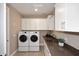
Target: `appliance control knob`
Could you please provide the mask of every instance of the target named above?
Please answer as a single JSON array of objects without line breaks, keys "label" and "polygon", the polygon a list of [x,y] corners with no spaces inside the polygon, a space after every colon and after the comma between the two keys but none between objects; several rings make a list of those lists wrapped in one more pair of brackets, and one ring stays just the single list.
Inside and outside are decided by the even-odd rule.
[{"label": "appliance control knob", "polygon": [[26,32],[25,31],[25,33],[26,33]]}]

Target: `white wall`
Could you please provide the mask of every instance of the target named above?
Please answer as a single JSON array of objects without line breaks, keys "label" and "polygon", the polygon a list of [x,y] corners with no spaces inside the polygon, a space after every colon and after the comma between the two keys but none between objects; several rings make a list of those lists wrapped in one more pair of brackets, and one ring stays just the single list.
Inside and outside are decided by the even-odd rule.
[{"label": "white wall", "polygon": [[64,32],[66,33],[62,32],[54,32],[54,34],[55,34],[57,38],[64,38],[65,39],[65,43],[79,50],[79,33],[75,34],[76,33],[68,33]]},{"label": "white wall", "polygon": [[6,50],[5,45],[6,45],[5,40],[6,40],[5,37],[5,31],[6,29],[5,28],[6,24],[5,26],[6,22],[5,24],[4,13],[4,4],[1,3],[0,6],[0,55],[5,55],[5,48]]}]

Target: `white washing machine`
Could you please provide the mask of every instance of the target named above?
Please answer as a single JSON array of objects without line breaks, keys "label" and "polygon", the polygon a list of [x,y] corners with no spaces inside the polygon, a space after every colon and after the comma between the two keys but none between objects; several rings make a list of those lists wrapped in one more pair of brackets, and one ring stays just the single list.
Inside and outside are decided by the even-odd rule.
[{"label": "white washing machine", "polygon": [[30,45],[30,51],[39,51],[39,32],[35,31],[31,32],[30,33],[30,41],[29,39]]},{"label": "white washing machine", "polygon": [[28,51],[29,38],[29,32],[24,31],[20,31],[22,32],[19,32],[18,37],[18,51]]}]

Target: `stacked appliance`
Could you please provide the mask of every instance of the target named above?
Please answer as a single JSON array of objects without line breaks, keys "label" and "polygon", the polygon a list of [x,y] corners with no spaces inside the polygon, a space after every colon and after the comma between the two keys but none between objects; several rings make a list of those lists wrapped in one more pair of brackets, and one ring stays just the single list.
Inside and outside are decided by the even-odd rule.
[{"label": "stacked appliance", "polygon": [[29,32],[25,31],[21,31],[20,33],[19,31],[18,38],[18,51],[39,51],[39,32],[33,31]]}]

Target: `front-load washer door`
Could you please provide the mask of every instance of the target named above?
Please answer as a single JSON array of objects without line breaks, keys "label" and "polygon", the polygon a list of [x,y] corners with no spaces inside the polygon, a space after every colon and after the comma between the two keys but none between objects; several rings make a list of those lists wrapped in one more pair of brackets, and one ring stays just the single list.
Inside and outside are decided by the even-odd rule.
[{"label": "front-load washer door", "polygon": [[33,42],[37,42],[38,41],[38,37],[36,35],[32,35],[31,38],[32,43]]},{"label": "front-load washer door", "polygon": [[27,40],[27,36],[23,35],[22,34],[19,38],[20,42],[26,42]]},{"label": "front-load washer door", "polygon": [[28,46],[28,37],[25,35],[20,35],[19,40],[19,46]]},{"label": "front-load washer door", "polygon": [[31,35],[30,40],[30,46],[39,46],[39,37],[36,35]]}]

